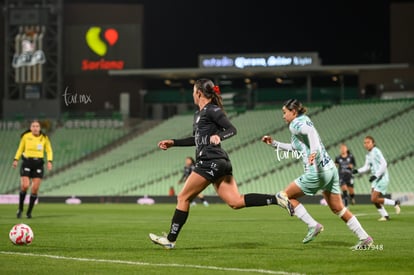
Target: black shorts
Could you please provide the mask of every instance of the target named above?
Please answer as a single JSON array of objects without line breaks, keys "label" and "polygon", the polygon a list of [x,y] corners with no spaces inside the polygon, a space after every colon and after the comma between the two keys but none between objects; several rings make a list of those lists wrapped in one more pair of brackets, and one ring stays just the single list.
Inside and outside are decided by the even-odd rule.
[{"label": "black shorts", "polygon": [[205,178],[212,183],[215,183],[224,176],[232,176],[232,166],[230,160],[222,159],[215,159],[213,160],[207,160],[209,161],[201,160],[197,161],[196,165],[193,171]]},{"label": "black shorts", "polygon": [[340,184],[341,186],[343,185],[347,185],[349,187],[354,187],[354,185],[353,178],[351,174],[345,173],[347,174],[340,174],[339,177]]},{"label": "black shorts", "polygon": [[44,160],[39,158],[23,158],[20,171],[20,176],[25,176],[31,178],[43,178],[44,172]]}]

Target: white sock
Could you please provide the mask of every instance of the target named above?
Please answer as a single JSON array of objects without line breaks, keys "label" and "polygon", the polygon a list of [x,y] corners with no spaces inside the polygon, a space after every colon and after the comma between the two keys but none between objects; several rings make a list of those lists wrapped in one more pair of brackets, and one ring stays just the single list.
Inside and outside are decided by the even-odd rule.
[{"label": "white sock", "polygon": [[294,210],[295,211],[295,215],[310,227],[313,227],[317,225],[317,223],[310,215],[302,204],[297,205]]},{"label": "white sock", "polygon": [[384,198],[384,205],[390,205],[395,206],[395,200],[391,200],[391,199]]},{"label": "white sock", "polygon": [[378,209],[378,211],[382,217],[384,217],[388,216],[388,212],[386,210],[383,205],[380,206],[382,207]]},{"label": "white sock", "polygon": [[346,224],[347,224],[348,228],[356,235],[357,235],[358,239],[361,240],[367,239],[369,237],[365,230],[362,227],[358,220],[355,216],[352,216],[352,218],[348,220]]}]

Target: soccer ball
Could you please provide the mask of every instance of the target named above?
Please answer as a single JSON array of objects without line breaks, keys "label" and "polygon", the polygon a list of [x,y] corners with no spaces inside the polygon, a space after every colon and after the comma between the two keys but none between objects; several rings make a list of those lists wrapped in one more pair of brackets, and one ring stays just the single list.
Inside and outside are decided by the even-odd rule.
[{"label": "soccer ball", "polygon": [[18,245],[28,245],[32,243],[34,236],[34,234],[32,230],[28,225],[24,224],[15,224],[10,231],[9,236],[10,239],[13,244]]}]

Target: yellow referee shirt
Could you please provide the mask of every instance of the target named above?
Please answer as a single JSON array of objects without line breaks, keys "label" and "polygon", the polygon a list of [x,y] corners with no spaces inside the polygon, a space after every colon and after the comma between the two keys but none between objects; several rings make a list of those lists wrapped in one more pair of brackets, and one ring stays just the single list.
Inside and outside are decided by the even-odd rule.
[{"label": "yellow referee shirt", "polygon": [[50,141],[48,137],[44,135],[40,134],[39,136],[34,136],[30,131],[21,137],[20,143],[14,159],[18,161],[22,154],[27,158],[37,158],[44,159],[44,154],[45,150],[47,154],[47,160],[52,162],[53,158],[53,153]]}]

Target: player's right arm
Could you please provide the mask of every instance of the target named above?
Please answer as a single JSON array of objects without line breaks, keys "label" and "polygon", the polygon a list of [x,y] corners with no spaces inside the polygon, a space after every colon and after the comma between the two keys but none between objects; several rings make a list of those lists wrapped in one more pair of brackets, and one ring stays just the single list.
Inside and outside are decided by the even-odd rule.
[{"label": "player's right arm", "polygon": [[173,146],[195,146],[195,138],[193,137],[186,137],[188,138],[178,139],[173,139],[163,140],[158,143],[158,147],[163,150],[167,150],[169,148]]},{"label": "player's right arm", "polygon": [[262,137],[262,142],[266,143],[266,144],[270,145],[275,148],[281,149],[287,151],[291,151],[293,150],[292,145],[288,143],[284,143],[274,140],[273,139],[271,136],[266,135]]},{"label": "player's right arm", "polygon": [[20,141],[19,146],[17,150],[12,164],[13,168],[16,168],[18,163],[18,161],[23,153],[25,148],[25,136],[22,136],[21,140]]},{"label": "player's right arm", "polygon": [[370,169],[368,158],[368,157],[367,155],[364,166],[362,166],[362,167],[358,169],[354,169],[353,172],[354,174],[359,173],[365,173],[369,171]]}]

